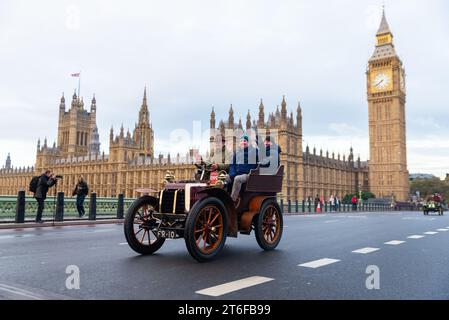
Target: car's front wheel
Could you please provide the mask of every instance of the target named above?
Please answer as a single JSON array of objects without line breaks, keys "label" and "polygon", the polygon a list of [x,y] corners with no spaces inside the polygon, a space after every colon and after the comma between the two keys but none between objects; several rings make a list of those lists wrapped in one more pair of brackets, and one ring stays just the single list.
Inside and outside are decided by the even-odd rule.
[{"label": "car's front wheel", "polygon": [[165,241],[165,238],[158,238],[154,232],[160,222],[160,221],[153,216],[153,212],[156,212],[158,204],[157,198],[149,196],[143,196],[132,203],[127,212],[124,222],[124,231],[125,237],[130,247],[139,254],[146,255],[152,254],[161,248]]},{"label": "car's front wheel", "polygon": [[187,249],[193,258],[200,262],[208,261],[216,257],[223,248],[226,240],[227,232],[227,213],[224,205],[219,199],[212,197],[203,200],[196,204],[188,214],[186,221],[184,237]]}]

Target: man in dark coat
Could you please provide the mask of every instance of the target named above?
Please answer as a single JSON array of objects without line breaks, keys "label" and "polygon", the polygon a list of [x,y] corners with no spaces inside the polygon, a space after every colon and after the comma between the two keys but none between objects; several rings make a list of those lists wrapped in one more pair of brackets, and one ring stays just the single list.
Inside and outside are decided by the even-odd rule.
[{"label": "man in dark coat", "polygon": [[85,215],[84,202],[85,199],[89,192],[89,188],[83,176],[79,176],[78,182],[74,190],[72,195],[75,196],[76,194],[77,198],[76,202],[77,206],[77,210],[80,218],[84,216]]},{"label": "man in dark coat", "polygon": [[231,197],[237,206],[238,199],[242,184],[247,181],[250,170],[257,168],[258,158],[258,150],[249,144],[249,139],[247,135],[243,135],[240,142],[240,149],[235,152],[232,162],[230,166],[228,181],[233,183]]},{"label": "man in dark coat", "polygon": [[55,185],[57,180],[54,174],[49,170],[48,170],[40,176],[37,187],[36,192],[34,196],[38,204],[37,212],[36,217],[36,222],[39,223],[43,223],[42,216],[43,211],[45,206],[44,204],[49,188],[50,188]]}]

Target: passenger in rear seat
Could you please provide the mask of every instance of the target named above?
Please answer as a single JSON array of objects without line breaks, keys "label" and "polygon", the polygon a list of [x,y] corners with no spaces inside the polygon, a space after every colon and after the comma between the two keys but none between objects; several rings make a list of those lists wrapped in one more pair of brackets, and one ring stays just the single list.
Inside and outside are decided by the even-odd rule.
[{"label": "passenger in rear seat", "polygon": [[267,136],[264,140],[264,144],[259,151],[260,167],[260,173],[266,175],[276,175],[277,171],[280,166],[280,156],[281,150],[280,146],[276,144],[272,136]]}]

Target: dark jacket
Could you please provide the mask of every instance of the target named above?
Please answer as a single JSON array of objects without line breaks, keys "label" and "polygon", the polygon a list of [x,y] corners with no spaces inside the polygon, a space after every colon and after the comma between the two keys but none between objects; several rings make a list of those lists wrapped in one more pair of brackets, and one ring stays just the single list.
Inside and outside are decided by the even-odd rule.
[{"label": "dark jacket", "polygon": [[89,192],[89,188],[86,182],[79,182],[76,186],[72,194],[73,196],[77,195],[78,196],[87,196]]},{"label": "dark jacket", "polygon": [[260,171],[264,174],[276,174],[278,167],[279,169],[280,163],[280,157],[281,149],[278,145],[273,143],[270,147],[265,148],[265,147],[261,148],[260,152],[259,153],[260,167],[265,169]]},{"label": "dark jacket", "polygon": [[230,165],[229,177],[233,178],[238,175],[247,174],[253,169],[257,169],[258,157],[258,153],[257,149],[249,145],[248,148],[240,149],[236,151],[233,157],[232,162]]},{"label": "dark jacket", "polygon": [[42,199],[46,199],[46,198],[49,188],[55,185],[56,181],[55,179],[51,179],[44,174],[42,175],[41,175],[39,179],[37,188],[36,192],[34,196],[36,198]]}]

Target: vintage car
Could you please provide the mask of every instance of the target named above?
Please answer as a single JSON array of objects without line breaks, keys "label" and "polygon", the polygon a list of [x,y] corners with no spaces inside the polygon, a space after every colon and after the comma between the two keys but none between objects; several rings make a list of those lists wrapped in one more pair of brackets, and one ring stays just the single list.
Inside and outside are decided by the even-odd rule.
[{"label": "vintage car", "polygon": [[438,215],[442,216],[444,213],[444,209],[441,202],[430,200],[431,201],[427,201],[423,206],[423,209],[424,215],[429,215],[429,212],[438,213]]},{"label": "vintage car", "polygon": [[227,237],[237,238],[238,234],[250,235],[253,229],[258,245],[265,250],[272,250],[276,248],[281,240],[283,229],[283,219],[281,209],[277,202],[276,195],[281,191],[284,171],[284,167],[280,166],[275,175],[265,175],[261,173],[259,168],[251,170],[247,183],[243,185],[237,208],[229,195],[230,187],[225,180],[225,172],[215,173],[205,164],[197,165],[198,170],[194,181],[173,181],[174,177],[169,174],[164,188],[160,192],[155,192],[156,196],[144,195],[136,200],[128,209],[124,223],[124,230],[126,239],[130,247],[139,254],[146,255],[155,253],[164,243],[165,239],[177,239],[184,238],[187,249],[193,258],[201,262],[213,259],[222,251]]}]

